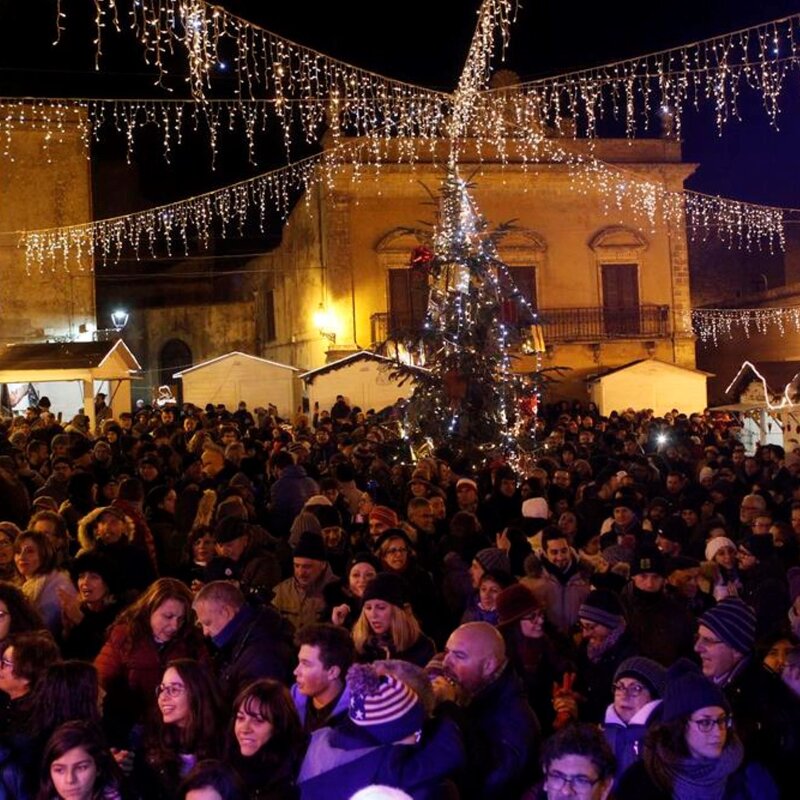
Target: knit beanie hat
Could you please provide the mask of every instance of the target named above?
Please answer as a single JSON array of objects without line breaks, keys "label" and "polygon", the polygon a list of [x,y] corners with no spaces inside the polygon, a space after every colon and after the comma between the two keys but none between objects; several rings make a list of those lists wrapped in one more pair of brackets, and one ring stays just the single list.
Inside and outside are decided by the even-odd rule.
[{"label": "knit beanie hat", "polygon": [[390,573],[380,573],[368,583],[363,593],[362,602],[365,603],[370,600],[381,600],[395,606],[402,608],[407,604],[407,600],[404,581],[397,575]]},{"label": "knit beanie hat", "polygon": [[80,575],[84,573],[94,573],[100,576],[108,588],[111,595],[115,594],[119,589],[119,572],[114,561],[100,551],[89,550],[76,557],[70,564],[70,574],[76,585]]},{"label": "knit beanie hat", "polygon": [[327,556],[324,543],[321,535],[313,532],[304,532],[301,535],[293,551],[293,558],[305,558],[320,561],[327,561]]},{"label": "knit beanie hat", "polygon": [[337,527],[341,527],[342,523],[341,515],[335,507],[320,505],[312,509],[320,524],[320,528]]},{"label": "knit beanie hat", "polygon": [[713,561],[720,549],[727,547],[731,548],[735,551],[737,549],[735,543],[727,537],[721,536],[719,537],[714,537],[707,542],[705,550],[705,556],[707,561]]},{"label": "knit beanie hat", "polygon": [[603,625],[610,629],[615,629],[625,622],[623,609],[620,601],[616,594],[607,589],[596,589],[589,593],[579,608],[578,618]]},{"label": "knit beanie hat", "polygon": [[699,618],[699,624],[706,627],[732,648],[743,654],[747,654],[752,651],[755,643],[756,617],[753,609],[737,597],[725,598]]},{"label": "knit beanie hat", "polygon": [[309,508],[313,506],[331,506],[332,504],[330,500],[324,495],[318,494],[310,497],[304,504],[303,508]]},{"label": "knit beanie hat", "polygon": [[712,681],[704,676],[698,667],[687,659],[681,658],[667,670],[662,711],[662,722],[668,722],[683,717],[688,717],[699,709],[710,707],[719,707],[730,713],[730,707],[722,690]]},{"label": "knit beanie hat", "polygon": [[522,502],[522,515],[524,518],[539,519],[549,519],[549,507],[546,499],[542,497],[531,497]]},{"label": "knit beanie hat", "polygon": [[693,569],[700,567],[700,563],[698,560],[688,556],[678,555],[666,559],[665,564],[665,573],[668,576],[677,571]]},{"label": "knit beanie hat", "polygon": [[683,544],[689,539],[689,530],[684,520],[678,516],[669,516],[660,523],[657,530],[658,535],[672,542]]},{"label": "knit beanie hat", "polygon": [[374,506],[369,515],[369,521],[371,522],[375,521],[383,524],[390,528],[394,528],[397,527],[399,521],[396,513],[390,508],[380,505]]},{"label": "knit beanie hat", "polygon": [[344,574],[346,580],[349,576],[350,572],[356,565],[365,563],[370,565],[378,572],[380,566],[376,557],[372,554],[366,551],[361,551],[354,554],[347,564]]},{"label": "knit beanie hat", "polygon": [[658,575],[665,576],[666,573],[664,559],[660,550],[655,545],[643,545],[635,550],[633,561],[631,567],[631,577],[645,573],[654,573]]},{"label": "knit beanie hat", "polygon": [[741,542],[740,547],[744,549],[761,561],[769,559],[774,555],[774,542],[772,536],[768,534],[752,534],[746,538]]},{"label": "knit beanie hat", "polygon": [[498,626],[504,626],[516,621],[540,609],[540,604],[531,590],[522,584],[516,583],[504,589],[497,595],[496,608],[498,615]]},{"label": "knit beanie hat", "polygon": [[647,657],[635,656],[627,659],[620,664],[614,675],[613,682],[615,683],[621,678],[626,677],[635,678],[649,691],[653,699],[663,698],[667,676],[667,670],[660,664]]},{"label": "knit beanie hat", "polygon": [[424,707],[417,694],[406,684],[393,675],[379,674],[371,663],[351,666],[347,675],[347,684],[350,694],[348,717],[351,724],[378,744],[391,744],[421,730],[426,718]]},{"label": "knit beanie hat", "polygon": [[510,561],[506,550],[494,547],[480,550],[475,556],[475,560],[481,565],[485,571],[491,571],[495,570],[511,573],[511,568]]}]

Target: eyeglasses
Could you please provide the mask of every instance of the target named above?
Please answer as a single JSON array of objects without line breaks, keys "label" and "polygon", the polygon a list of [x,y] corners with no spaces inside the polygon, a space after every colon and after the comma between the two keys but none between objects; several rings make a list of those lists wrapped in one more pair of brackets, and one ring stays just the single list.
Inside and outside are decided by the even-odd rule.
[{"label": "eyeglasses", "polygon": [[587,632],[591,632],[597,627],[597,623],[588,622],[580,621],[579,624],[582,631]]},{"label": "eyeglasses", "polygon": [[185,693],[186,687],[180,684],[162,684],[156,687],[156,697],[158,697],[162,694],[166,694],[167,698],[175,698],[180,696]]},{"label": "eyeglasses", "polygon": [[703,733],[709,733],[715,728],[723,729],[732,727],[732,717],[728,715],[723,715],[717,719],[706,717],[695,719],[689,718],[688,723],[694,724],[699,731]]},{"label": "eyeglasses", "polygon": [[0,540],[0,548],[4,548],[13,547],[13,543],[11,541],[7,540]]},{"label": "eyeglasses", "polygon": [[2,657],[0,660],[0,666],[4,669],[8,668],[13,670],[14,666],[14,662],[6,657]]},{"label": "eyeglasses", "polygon": [[547,771],[546,776],[547,786],[555,792],[559,792],[563,790],[565,786],[569,786],[574,793],[579,795],[588,794],[599,781],[601,779],[592,779],[585,775],[573,775],[569,776],[557,771]]},{"label": "eyeglasses", "polygon": [[393,547],[388,549],[387,549],[386,553],[390,555],[400,554],[404,554],[408,552],[408,548],[404,547]]},{"label": "eyeglasses", "polygon": [[637,683],[626,685],[618,682],[612,685],[612,687],[615,693],[623,693],[628,696],[633,697],[639,697],[644,692],[648,690],[645,687]]},{"label": "eyeglasses", "polygon": [[697,644],[709,647],[718,645],[724,643],[720,640],[714,639],[701,635],[697,635],[695,639],[696,644]]}]

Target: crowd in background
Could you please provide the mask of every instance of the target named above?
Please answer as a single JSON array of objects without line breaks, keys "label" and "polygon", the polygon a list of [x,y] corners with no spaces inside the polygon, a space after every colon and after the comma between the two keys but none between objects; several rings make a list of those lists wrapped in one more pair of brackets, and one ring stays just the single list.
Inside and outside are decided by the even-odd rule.
[{"label": "crowd in background", "polygon": [[797,797],[800,746],[800,455],[769,444],[748,455],[727,417],[626,411],[602,417],[592,405],[562,403],[539,410],[539,455],[520,461],[494,457],[478,465],[443,448],[408,465],[397,432],[402,405],[380,416],[350,407],[343,396],[330,408],[283,421],[270,409],[148,405],[114,419],[99,396],[95,432],[81,415],[62,426],[45,402],[0,425],[0,798],[348,799],[352,796],[510,800],[560,797],[718,799]]}]

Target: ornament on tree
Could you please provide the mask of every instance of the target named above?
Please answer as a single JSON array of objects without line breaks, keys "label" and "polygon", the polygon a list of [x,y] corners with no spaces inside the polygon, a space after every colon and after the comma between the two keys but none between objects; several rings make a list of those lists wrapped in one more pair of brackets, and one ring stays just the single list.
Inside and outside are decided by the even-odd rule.
[{"label": "ornament on tree", "polygon": [[413,248],[410,259],[409,264],[412,270],[428,275],[431,271],[434,254],[427,246],[423,245]]}]

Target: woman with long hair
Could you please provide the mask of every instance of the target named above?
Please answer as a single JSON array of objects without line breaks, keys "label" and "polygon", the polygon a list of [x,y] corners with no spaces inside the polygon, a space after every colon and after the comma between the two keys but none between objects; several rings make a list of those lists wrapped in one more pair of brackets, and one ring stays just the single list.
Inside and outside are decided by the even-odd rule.
[{"label": "woman with long hair", "polygon": [[364,591],[362,612],[354,625],[352,633],[359,661],[366,662],[387,659],[405,660],[424,667],[435,653],[435,646],[432,640],[424,634],[406,599],[403,581],[396,575],[381,573],[369,583]]},{"label": "woman with long hair", "polygon": [[62,619],[61,608],[62,600],[76,596],[76,591],[67,574],[57,567],[57,554],[50,539],[44,533],[25,531],[14,542],[14,558],[17,569],[23,578],[22,591],[41,616],[47,629],[58,639],[62,631]]},{"label": "woman with long hair", "polygon": [[101,685],[106,691],[105,712],[106,724],[111,732],[113,743],[125,747],[130,744],[129,737],[134,725],[140,725],[168,662],[178,658],[205,658],[206,650],[200,632],[194,624],[191,593],[184,583],[170,578],[163,578],[156,581],[130,606],[121,613],[109,631],[106,642],[94,662],[99,674]]},{"label": "woman with long hair", "polygon": [[64,724],[54,732],[46,746],[41,768],[41,780],[37,800],[120,800],[122,777],[113,755],[105,743],[98,727],[88,721],[76,720]]},{"label": "woman with long hair", "polygon": [[136,782],[144,797],[173,799],[181,782],[198,762],[220,754],[219,735],[224,723],[223,705],[218,685],[209,667],[202,663],[189,659],[177,659],[169,663],[156,690],[156,708],[153,721],[148,727],[142,751],[137,761]]},{"label": "woman with long hair", "polygon": [[733,729],[730,705],[721,688],[702,675],[696,665],[681,658],[668,671],[660,722],[652,726],[646,734],[643,759],[636,762],[621,776],[615,796],[618,800],[638,800],[645,797],[649,800],[723,800],[746,797],[762,800],[778,800],[778,790],[768,772],[761,765],[745,763],[743,745]]},{"label": "woman with long hair", "polygon": [[261,679],[244,688],[234,701],[234,721],[228,745],[229,761],[243,779],[249,800],[294,800],[300,795],[295,782],[305,748],[305,739],[300,720],[288,689],[280,682],[270,679]]},{"label": "woman with long hair", "polygon": [[210,759],[198,763],[182,782],[177,793],[178,800],[247,800],[242,782],[237,774],[231,767],[219,760]]}]

